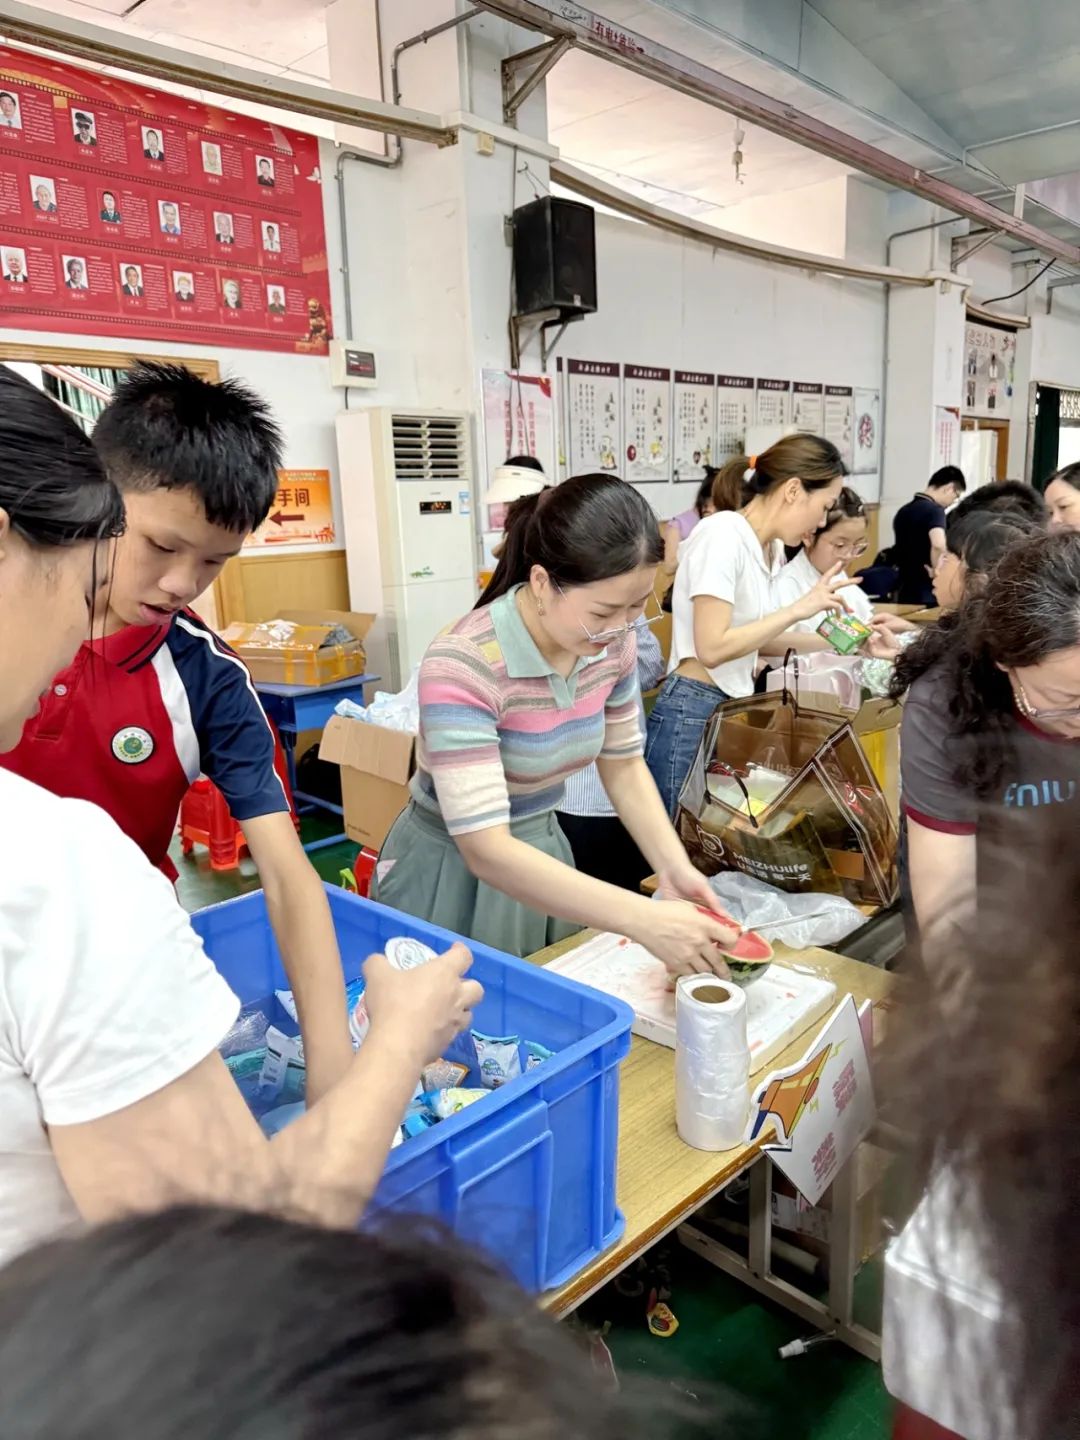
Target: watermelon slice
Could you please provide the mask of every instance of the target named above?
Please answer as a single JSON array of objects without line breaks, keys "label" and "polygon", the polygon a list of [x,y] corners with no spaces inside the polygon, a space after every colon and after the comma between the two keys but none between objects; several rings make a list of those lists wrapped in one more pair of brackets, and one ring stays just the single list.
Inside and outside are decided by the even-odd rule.
[{"label": "watermelon slice", "polygon": [[[772,945],[755,931],[744,930],[730,947],[719,946],[728,964],[732,980],[741,981],[759,978],[771,965],[774,953]],[[736,928],[736,923],[730,916],[718,914],[698,905],[699,912],[725,922]]]}]

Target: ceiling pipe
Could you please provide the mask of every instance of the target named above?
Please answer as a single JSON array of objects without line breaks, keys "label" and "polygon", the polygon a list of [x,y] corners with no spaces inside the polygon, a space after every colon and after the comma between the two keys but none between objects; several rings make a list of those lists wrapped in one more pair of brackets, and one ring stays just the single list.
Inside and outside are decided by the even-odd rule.
[{"label": "ceiling pipe", "polygon": [[457,143],[457,130],[435,114],[406,108],[209,59],[200,59],[199,65],[185,52],[147,40],[53,14],[13,0],[0,0],[0,33],[8,40],[40,47],[90,62],[97,68],[112,66],[146,75],[156,83],[175,83],[343,125],[362,128],[443,146]]},{"label": "ceiling pipe", "polygon": [[473,8],[438,25],[400,42],[394,49],[391,64],[391,75],[392,83],[391,92],[393,105],[400,104],[401,88],[399,78],[399,70],[400,58],[405,51],[417,45],[428,43],[432,38],[457,27],[481,13],[479,9]]},{"label": "ceiling pipe", "polygon": [[576,4],[568,5],[561,0],[478,0],[480,8],[549,36],[570,39],[575,47],[777,134],[900,189],[907,190],[980,224],[1000,231],[1043,253],[1073,264],[1080,264],[1080,248],[1044,231],[787,104],[728,77],[680,53],[604,19]]},{"label": "ceiling pipe", "polygon": [[868,264],[781,247],[715,228],[689,218],[680,216],[610,185],[560,160],[550,163],[550,177],[553,182],[596,203],[652,226],[711,247],[794,268],[845,278],[926,288],[936,283],[965,284],[963,278],[947,272],[933,271],[919,273]]}]

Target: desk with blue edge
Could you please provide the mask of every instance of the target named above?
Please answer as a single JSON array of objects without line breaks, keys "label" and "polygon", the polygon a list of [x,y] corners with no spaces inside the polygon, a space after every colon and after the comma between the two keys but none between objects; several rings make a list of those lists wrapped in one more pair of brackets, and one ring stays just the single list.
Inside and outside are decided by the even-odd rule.
[{"label": "desk with blue edge", "polygon": [[[377,674],[364,674],[313,686],[292,685],[269,682],[256,682],[255,687],[265,710],[279,732],[291,788],[299,813],[321,810],[342,817],[342,807],[319,797],[300,791],[297,786],[296,747],[299,735],[305,731],[322,729],[342,699],[349,699],[362,706],[365,702],[364,687],[380,680]],[[307,843],[304,848],[310,852],[343,842],[348,838],[343,832]]]}]

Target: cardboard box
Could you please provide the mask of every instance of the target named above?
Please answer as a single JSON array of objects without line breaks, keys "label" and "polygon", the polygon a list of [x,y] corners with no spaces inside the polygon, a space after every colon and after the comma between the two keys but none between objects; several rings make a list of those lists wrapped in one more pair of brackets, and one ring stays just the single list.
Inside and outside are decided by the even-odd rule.
[{"label": "cardboard box", "polygon": [[[363,674],[367,665],[363,641],[377,617],[354,612],[285,610],[271,620],[257,623],[236,622],[222,632],[222,637],[244,660],[255,682],[315,686]],[[353,643],[329,645],[324,643],[331,630],[340,624],[354,636]],[[285,639],[277,622],[286,622],[294,627]]]},{"label": "cardboard box", "polygon": [[319,753],[321,759],[338,764],[341,770],[345,830],[351,841],[374,850],[380,849],[394,821],[409,801],[408,783],[415,768],[415,736],[342,716],[333,715],[325,727]]}]

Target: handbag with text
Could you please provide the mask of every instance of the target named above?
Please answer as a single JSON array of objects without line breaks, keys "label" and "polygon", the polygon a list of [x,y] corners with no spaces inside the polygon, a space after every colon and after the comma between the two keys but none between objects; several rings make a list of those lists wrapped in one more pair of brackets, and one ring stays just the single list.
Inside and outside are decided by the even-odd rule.
[{"label": "handbag with text", "polygon": [[794,691],[785,690],[724,702],[715,711],[679,797],[678,832],[696,866],[708,876],[726,870],[741,871],[785,891],[839,894],[858,905],[889,905],[896,894],[897,824],[850,719],[800,704]]}]

